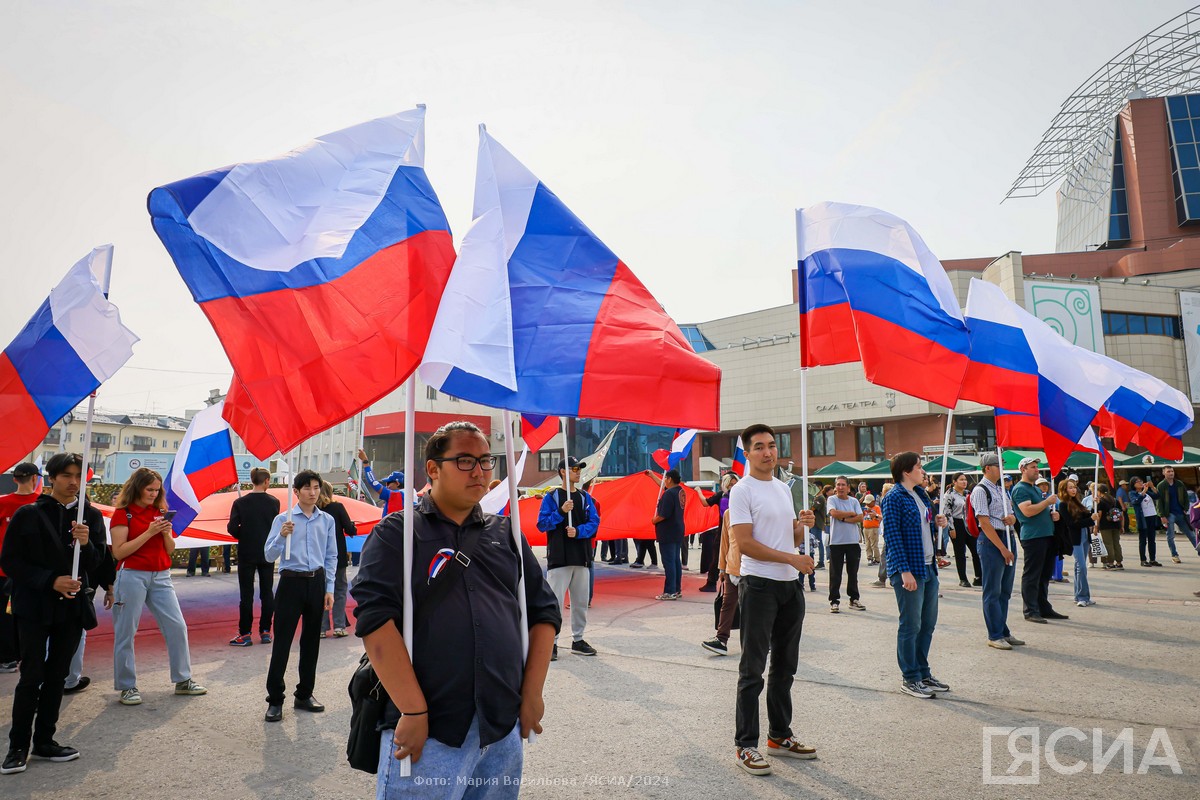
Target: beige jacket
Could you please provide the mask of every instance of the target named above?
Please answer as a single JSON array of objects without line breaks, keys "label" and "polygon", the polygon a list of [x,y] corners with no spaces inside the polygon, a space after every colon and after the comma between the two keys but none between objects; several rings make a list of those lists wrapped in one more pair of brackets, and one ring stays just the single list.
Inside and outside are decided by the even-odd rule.
[{"label": "beige jacket", "polygon": [[736,541],[731,533],[729,522],[729,514],[728,509],[723,516],[722,523],[718,566],[721,571],[740,578],[740,550]]}]

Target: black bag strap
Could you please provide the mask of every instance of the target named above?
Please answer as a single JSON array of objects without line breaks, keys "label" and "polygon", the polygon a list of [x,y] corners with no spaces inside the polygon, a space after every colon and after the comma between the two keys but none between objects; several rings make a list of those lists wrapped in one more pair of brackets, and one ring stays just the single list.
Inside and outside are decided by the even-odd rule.
[{"label": "black bag strap", "polygon": [[476,531],[469,531],[464,534],[461,546],[444,569],[435,580],[432,588],[423,601],[414,611],[414,633],[420,630],[431,614],[450,591],[458,575],[469,567],[476,547],[481,537],[482,529]]}]

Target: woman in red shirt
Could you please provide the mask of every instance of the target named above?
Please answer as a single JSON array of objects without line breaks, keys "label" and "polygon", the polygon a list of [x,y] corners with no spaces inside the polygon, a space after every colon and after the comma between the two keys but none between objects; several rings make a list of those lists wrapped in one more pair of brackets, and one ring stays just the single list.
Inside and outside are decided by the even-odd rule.
[{"label": "woman in red shirt", "polygon": [[143,702],[137,686],[134,653],[134,639],[143,609],[148,606],[167,644],[171,675],[176,695],[203,695],[208,690],[192,681],[187,629],[170,577],[171,556],[176,547],[160,474],[151,469],[142,468],[135,471],[122,487],[117,497],[111,527],[112,552],[119,562],[114,589],[113,619],[114,631],[114,686],[120,693],[120,703],[134,706]]}]

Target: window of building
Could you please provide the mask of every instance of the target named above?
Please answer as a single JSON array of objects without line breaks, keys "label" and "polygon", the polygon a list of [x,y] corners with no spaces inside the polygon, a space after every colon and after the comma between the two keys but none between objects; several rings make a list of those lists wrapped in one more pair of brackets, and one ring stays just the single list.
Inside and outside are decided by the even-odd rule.
[{"label": "window of building", "polygon": [[973,445],[977,451],[994,451],[996,447],[994,417],[955,417],[954,421],[955,431],[955,437],[953,441],[959,444]]},{"label": "window of building", "polygon": [[1118,119],[1115,135],[1113,177],[1111,191],[1108,243],[1124,243],[1129,241],[1131,237],[1123,160],[1123,150],[1121,126]]},{"label": "window of building", "polygon": [[1179,317],[1171,316],[1138,314],[1121,312],[1102,312],[1104,335],[1114,336],[1125,335],[1154,335],[1165,336],[1176,339],[1182,339],[1182,323]]},{"label": "window of building", "polygon": [[880,425],[859,427],[856,432],[858,460],[863,461],[880,460],[887,456],[884,444],[884,427]]},{"label": "window of building", "polygon": [[64,440],[66,443],[70,443],[72,440],[72,434],[69,430],[65,435]]},{"label": "window of building", "polygon": [[561,458],[561,455],[554,451],[543,451],[538,452],[538,467],[540,472],[554,472],[558,462]]},{"label": "window of building", "polygon": [[712,457],[712,437],[701,437],[701,453],[702,457]]},{"label": "window of building", "polygon": [[679,328],[695,352],[705,352],[716,349],[700,330],[698,326],[690,325],[686,325]]},{"label": "window of building", "polygon": [[1200,221],[1200,162],[1197,151],[1198,139],[1197,130],[1200,126],[1200,95],[1178,95],[1166,98],[1172,157],[1172,174],[1177,216],[1180,225],[1194,221]]},{"label": "window of building", "polygon": [[779,457],[784,458],[790,458],[792,454],[791,449],[791,433],[777,433],[777,448]]},{"label": "window of building", "polygon": [[437,389],[431,386],[426,386],[426,396],[428,400],[434,400],[438,399],[438,393]]},{"label": "window of building", "polygon": [[810,455],[815,456],[835,456],[835,441],[834,430],[830,429],[828,430],[810,430]]},{"label": "window of building", "polygon": [[175,440],[174,443],[174,449],[178,449],[180,445],[180,440]]},{"label": "window of building", "polygon": [[737,448],[738,436],[731,436],[729,443],[729,451],[731,455],[736,454]]}]

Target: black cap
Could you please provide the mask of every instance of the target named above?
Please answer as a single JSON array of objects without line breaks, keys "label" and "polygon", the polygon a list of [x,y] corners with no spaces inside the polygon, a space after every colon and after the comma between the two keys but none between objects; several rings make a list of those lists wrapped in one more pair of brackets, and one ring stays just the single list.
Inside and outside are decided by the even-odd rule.
[{"label": "black cap", "polygon": [[580,461],[574,457],[570,457],[569,459],[561,459],[557,466],[557,471],[562,471],[566,469],[569,463],[570,467],[577,467],[581,469],[586,467],[586,462]]},{"label": "black cap", "polygon": [[12,471],[13,478],[22,479],[26,479],[38,475],[40,471],[38,467],[34,464],[29,462],[22,462],[14,467]]}]

